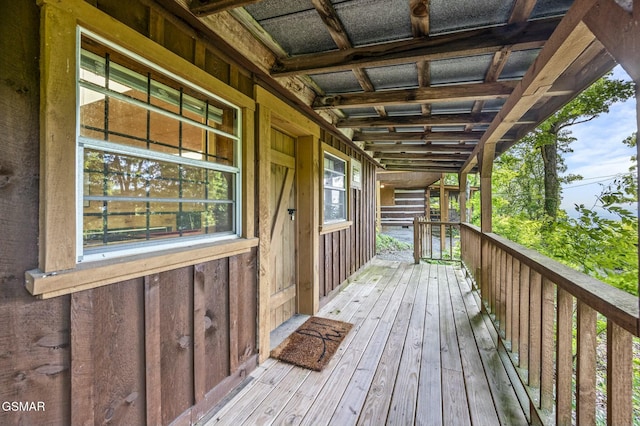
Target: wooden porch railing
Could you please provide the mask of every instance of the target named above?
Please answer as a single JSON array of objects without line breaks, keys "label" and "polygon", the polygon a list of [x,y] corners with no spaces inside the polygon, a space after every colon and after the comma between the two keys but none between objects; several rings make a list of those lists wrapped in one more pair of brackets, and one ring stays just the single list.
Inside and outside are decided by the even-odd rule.
[{"label": "wooden porch railing", "polygon": [[415,264],[419,263],[421,259],[440,260],[460,260],[460,222],[450,222],[430,221],[423,217],[415,217],[413,222],[414,228],[414,254]]},{"label": "wooden porch railing", "polygon": [[[633,336],[638,336],[640,324],[638,298],[558,263],[536,252],[493,234],[480,232],[478,228],[464,223],[461,227],[461,251],[462,262],[480,290],[483,307],[493,320],[501,341],[528,395],[532,423],[567,425],[573,424],[587,425],[596,423],[596,356],[597,318],[600,313],[606,320],[606,416],[608,425],[633,425],[632,386]],[[578,332],[574,350],[574,328]]]}]

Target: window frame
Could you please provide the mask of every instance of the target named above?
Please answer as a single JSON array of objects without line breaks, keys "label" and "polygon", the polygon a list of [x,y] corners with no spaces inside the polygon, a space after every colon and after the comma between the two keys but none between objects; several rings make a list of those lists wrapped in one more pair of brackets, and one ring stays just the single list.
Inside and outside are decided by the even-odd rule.
[{"label": "window frame", "polygon": [[[322,155],[321,180],[320,178],[321,186],[320,191],[321,203],[321,234],[324,234],[348,228],[352,225],[352,221],[349,220],[351,212],[350,200],[351,198],[351,157],[342,152],[323,142],[321,149]],[[344,178],[345,210],[345,219],[326,221],[325,214],[325,183],[324,185],[325,162],[326,154],[340,161],[344,162],[345,170]]]},{"label": "window frame", "polygon": [[157,42],[120,22],[86,2],[78,0],[40,0],[40,167],[39,252],[37,268],[25,272],[25,289],[38,298],[49,298],[152,275],[162,272],[250,252],[258,246],[259,240],[255,236],[255,170],[251,167],[241,167],[242,184],[236,186],[240,192],[238,200],[242,202],[241,219],[238,223],[243,235],[226,240],[212,241],[122,257],[78,263],[76,245],[78,181],[76,171],[78,164],[76,149],[77,120],[76,111],[78,26],[85,28],[121,47],[144,58],[150,58],[154,64],[201,87],[241,109],[242,117],[239,128],[243,135],[241,156],[237,159],[244,164],[253,164],[255,160],[254,148],[256,103],[253,99],[213,76],[197,65],[204,63],[204,55],[208,48],[215,49],[203,39],[197,39],[193,60],[189,61],[170,51]]},{"label": "window frame", "polygon": [[[200,86],[165,69],[148,59],[128,50],[78,24],[76,28],[77,33],[76,102],[76,157],[77,161],[76,172],[76,259],[78,263],[156,252],[162,250],[241,237],[242,233],[242,143],[243,139],[241,122],[243,118],[241,108],[208,91]],[[83,36],[143,66],[174,82],[235,110],[237,115],[236,134],[231,134],[212,128],[206,130],[234,140],[234,165],[230,166],[188,158],[113,142],[92,139],[81,135],[81,119],[80,92],[82,87],[80,75]],[[234,176],[233,201],[232,230],[225,233],[203,235],[137,243],[133,242],[120,245],[102,246],[85,249],[83,240],[84,226],[83,208],[84,200],[83,152],[86,148],[112,154],[124,155],[210,170],[230,173]]]}]

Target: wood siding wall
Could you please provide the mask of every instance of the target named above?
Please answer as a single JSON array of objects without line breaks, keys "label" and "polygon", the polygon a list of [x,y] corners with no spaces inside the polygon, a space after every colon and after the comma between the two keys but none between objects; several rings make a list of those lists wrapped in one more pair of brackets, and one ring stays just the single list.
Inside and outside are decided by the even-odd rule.
[{"label": "wood siding wall", "polygon": [[[195,421],[241,381],[256,366],[257,270],[257,250],[234,256],[46,300],[35,299],[24,288],[24,273],[38,265],[39,177],[39,87],[40,11],[35,1],[3,3],[0,19],[0,70],[0,128],[4,136],[0,158],[0,226],[3,231],[0,255],[0,401],[44,402],[45,411],[16,412],[0,410],[0,424],[167,424],[177,419],[181,422]],[[117,1],[99,1],[101,9],[194,63],[245,94],[253,92],[250,76],[225,61],[208,48],[196,47],[199,41],[181,24],[164,17],[144,3],[129,2],[126,9]]]},{"label": "wood siding wall", "polygon": [[324,298],[337,288],[351,275],[361,268],[375,255],[376,205],[375,195],[376,187],[375,165],[366,159],[362,154],[345,143],[327,132],[323,132],[321,139],[328,144],[362,163],[362,190],[350,188],[349,211],[349,220],[353,222],[350,228],[320,235],[320,241],[319,254],[320,258],[319,262],[320,298]]}]

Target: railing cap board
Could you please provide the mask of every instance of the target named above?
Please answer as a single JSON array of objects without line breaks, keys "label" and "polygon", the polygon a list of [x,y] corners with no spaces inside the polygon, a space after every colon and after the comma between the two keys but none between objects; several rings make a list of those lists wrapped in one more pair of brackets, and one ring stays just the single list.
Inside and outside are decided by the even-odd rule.
[{"label": "railing cap board", "polygon": [[[534,250],[522,246],[494,233],[486,233],[482,236],[488,239],[514,257],[571,294],[608,318],[635,336],[639,336],[640,311],[638,304],[638,298],[626,292],[571,268],[545,256]],[[462,224],[467,228],[477,233],[481,233],[478,227],[468,224]]]}]

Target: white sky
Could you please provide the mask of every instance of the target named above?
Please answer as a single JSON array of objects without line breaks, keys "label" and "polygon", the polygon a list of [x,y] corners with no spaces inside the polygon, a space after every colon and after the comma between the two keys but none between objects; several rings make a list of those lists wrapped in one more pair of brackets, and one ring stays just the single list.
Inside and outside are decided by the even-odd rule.
[{"label": "white sky", "polygon": [[[613,105],[609,114],[601,116],[591,122],[571,127],[573,135],[577,140],[571,144],[574,153],[563,154],[568,168],[567,173],[581,175],[584,179],[564,186],[562,192],[563,200],[561,206],[571,216],[576,216],[574,204],[583,204],[588,208],[592,208],[596,202],[596,196],[602,191],[602,185],[610,184],[617,174],[628,172],[631,165],[630,157],[636,154],[636,149],[628,147],[621,142],[637,130],[636,107],[636,102],[633,98],[627,102]],[[630,80],[626,73],[619,67],[615,67],[613,78]],[[637,211],[637,204],[628,208]]]}]

